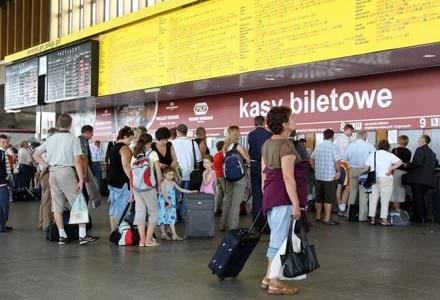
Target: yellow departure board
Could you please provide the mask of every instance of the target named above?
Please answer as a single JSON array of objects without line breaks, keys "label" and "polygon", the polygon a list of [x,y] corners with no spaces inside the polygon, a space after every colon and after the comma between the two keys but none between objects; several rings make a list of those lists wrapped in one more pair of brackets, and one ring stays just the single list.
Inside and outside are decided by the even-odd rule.
[{"label": "yellow departure board", "polygon": [[389,0],[385,1],[365,0],[211,0],[165,13],[149,19],[126,26],[100,36],[100,57],[99,96],[184,82],[294,65],[391,49],[431,43],[440,41],[440,0]]}]

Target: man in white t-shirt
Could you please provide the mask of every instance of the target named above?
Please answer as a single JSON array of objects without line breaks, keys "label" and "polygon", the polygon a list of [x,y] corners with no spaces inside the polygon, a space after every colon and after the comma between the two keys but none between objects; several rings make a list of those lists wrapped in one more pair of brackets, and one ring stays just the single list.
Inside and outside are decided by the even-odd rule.
[{"label": "man in white t-shirt", "polygon": [[350,143],[350,138],[352,135],[354,131],[354,127],[350,124],[346,124],[344,127],[344,132],[339,137],[335,139],[334,144],[337,145],[342,157],[344,157]]},{"label": "man in white t-shirt", "polygon": [[[194,168],[195,163],[202,161],[201,154],[198,145],[191,139],[187,138],[188,127],[183,124],[179,124],[176,129],[177,133],[177,138],[172,141],[178,162],[182,169],[182,178],[181,187],[185,189],[190,189],[190,175]],[[177,210],[181,217],[185,222],[186,218],[186,196],[185,193],[182,197],[181,203],[177,202]],[[176,199],[178,199],[178,195],[176,195]]]}]

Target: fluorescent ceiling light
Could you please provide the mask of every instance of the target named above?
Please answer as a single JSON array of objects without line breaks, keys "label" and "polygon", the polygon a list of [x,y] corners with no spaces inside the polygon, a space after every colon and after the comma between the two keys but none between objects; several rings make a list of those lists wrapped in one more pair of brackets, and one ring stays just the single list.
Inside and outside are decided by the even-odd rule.
[{"label": "fluorescent ceiling light", "polygon": [[422,57],[427,58],[434,58],[438,56],[435,54],[426,54]]},{"label": "fluorescent ceiling light", "polygon": [[145,89],[144,92],[144,93],[148,94],[146,93],[152,93],[159,92],[160,90],[160,88],[153,88],[149,89]]}]

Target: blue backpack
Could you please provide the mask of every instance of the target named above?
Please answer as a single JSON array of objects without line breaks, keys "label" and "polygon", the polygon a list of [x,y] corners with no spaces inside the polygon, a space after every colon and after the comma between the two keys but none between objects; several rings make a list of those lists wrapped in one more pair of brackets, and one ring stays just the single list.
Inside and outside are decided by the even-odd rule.
[{"label": "blue backpack", "polygon": [[234,144],[233,148],[226,152],[224,160],[223,165],[224,176],[227,181],[234,182],[240,180],[246,173],[245,166],[241,154],[238,152],[237,147],[238,144]]}]

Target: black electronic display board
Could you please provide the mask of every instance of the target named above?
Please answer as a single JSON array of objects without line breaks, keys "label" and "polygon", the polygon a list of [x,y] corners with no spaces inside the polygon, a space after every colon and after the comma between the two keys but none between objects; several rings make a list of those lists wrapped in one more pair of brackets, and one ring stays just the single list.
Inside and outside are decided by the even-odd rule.
[{"label": "black electronic display board", "polygon": [[47,55],[47,90],[45,102],[48,103],[76,99],[93,96],[97,96],[98,88],[98,41],[89,41],[84,43],[58,50]]},{"label": "black electronic display board", "polygon": [[39,65],[39,58],[35,58],[6,66],[5,87],[5,93],[4,108],[5,110],[12,109],[17,109],[37,105],[38,103],[38,87]]}]

